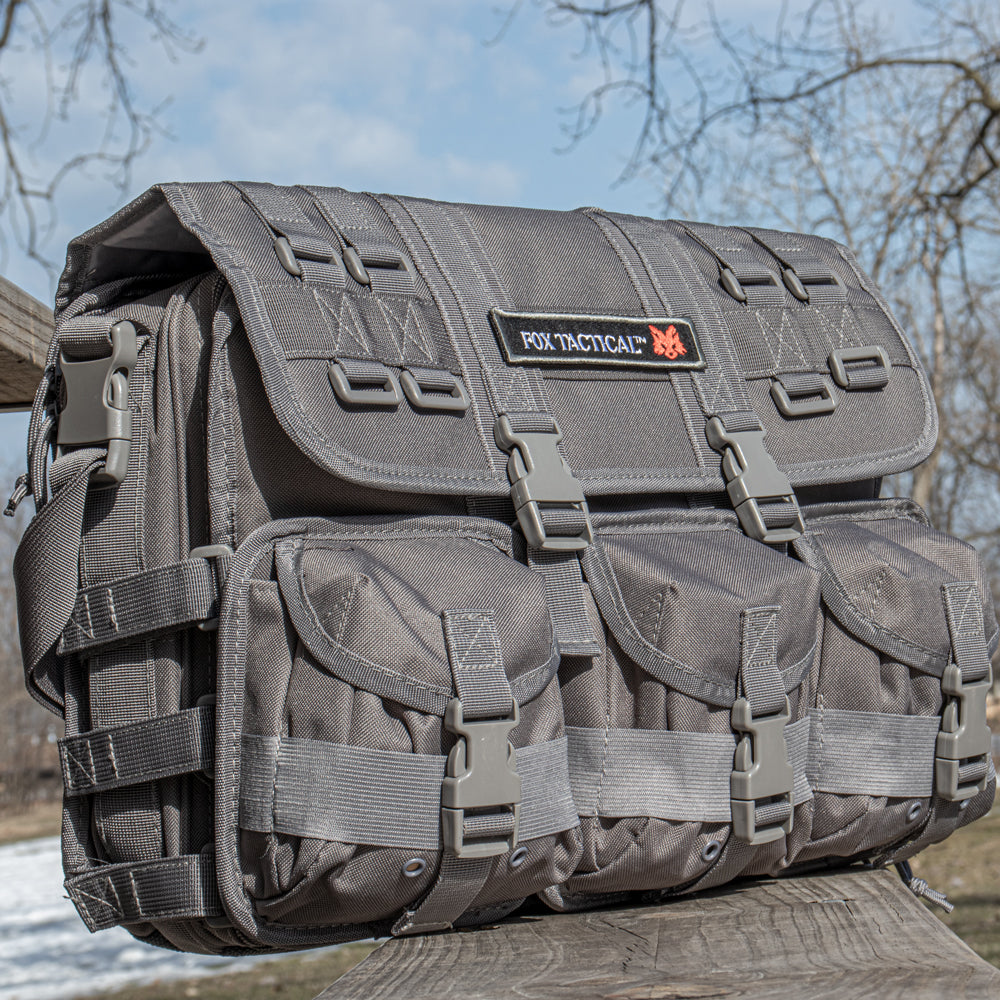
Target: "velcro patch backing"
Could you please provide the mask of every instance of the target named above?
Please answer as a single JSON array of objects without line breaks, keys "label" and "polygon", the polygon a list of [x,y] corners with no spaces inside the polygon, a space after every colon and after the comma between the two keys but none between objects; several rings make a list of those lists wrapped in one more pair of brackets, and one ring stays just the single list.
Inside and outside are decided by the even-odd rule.
[{"label": "velcro patch backing", "polygon": [[490,311],[490,318],[507,361],[512,364],[584,364],[598,366],[623,366],[665,369],[703,369],[704,364],[692,324],[684,318],[630,317],[506,312],[495,308]]}]

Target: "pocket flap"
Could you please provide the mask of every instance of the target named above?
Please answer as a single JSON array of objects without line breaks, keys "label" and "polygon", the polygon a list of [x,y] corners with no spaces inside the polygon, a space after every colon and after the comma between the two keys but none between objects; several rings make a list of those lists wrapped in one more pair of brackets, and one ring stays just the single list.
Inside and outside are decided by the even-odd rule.
[{"label": "pocket flap", "polygon": [[719,706],[731,706],[736,696],[741,660],[742,613],[751,607],[776,606],[777,663],[787,692],[797,686],[812,660],[818,636],[819,577],[812,569],[743,534],[733,520],[715,514],[677,511],[658,518],[654,524],[633,517],[614,524],[598,521],[598,541],[583,558],[587,577],[608,628],[624,651],[642,668],[666,684],[690,696]]},{"label": "pocket flap", "polygon": [[454,692],[441,615],[444,610],[474,607],[493,611],[504,669],[519,704],[534,697],[552,677],[559,662],[542,577],[485,541],[449,533],[358,535],[294,536],[279,540],[274,547],[279,586],[290,617],[304,645],[325,670],[357,687],[423,711],[441,713]]},{"label": "pocket flap", "polygon": [[974,547],[927,526],[923,514],[911,503],[895,502],[872,511],[845,512],[839,516],[822,515],[809,517],[807,534],[795,544],[802,557],[822,571],[822,599],[842,627],[863,642],[887,656],[918,670],[940,677],[951,658],[951,641],[941,587],[949,583],[975,582],[982,602],[985,634],[991,650],[997,645],[997,623],[984,570]]}]

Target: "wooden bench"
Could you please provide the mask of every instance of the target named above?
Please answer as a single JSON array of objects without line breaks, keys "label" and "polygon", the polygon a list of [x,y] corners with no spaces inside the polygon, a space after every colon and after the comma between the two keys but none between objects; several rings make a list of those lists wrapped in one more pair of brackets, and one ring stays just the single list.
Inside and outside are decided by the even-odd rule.
[{"label": "wooden bench", "polygon": [[1000,995],[1000,971],[977,956],[909,891],[893,871],[855,870],[801,877],[750,881],[662,905],[518,918],[484,929],[389,940],[314,1000],[494,1000],[516,997],[543,1000],[672,1000],[676,998],[740,998],[744,1000],[846,1000],[870,997],[880,1000],[997,999]]}]

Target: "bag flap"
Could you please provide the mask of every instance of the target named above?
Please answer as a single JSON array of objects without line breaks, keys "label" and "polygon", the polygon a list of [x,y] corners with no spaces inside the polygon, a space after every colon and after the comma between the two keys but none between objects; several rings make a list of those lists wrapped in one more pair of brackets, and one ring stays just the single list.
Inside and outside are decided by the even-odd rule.
[{"label": "bag flap", "polygon": [[875,289],[845,248],[816,237],[643,219],[588,210],[561,212],[440,203],[386,196],[353,195],[335,188],[276,188],[269,185],[173,184],[156,188],[72,244],[58,299],[59,308],[95,285],[130,275],[171,276],[218,267],[233,288],[273,409],[284,429],[310,459],[338,476],[373,488],[500,497],[510,492],[507,458],[492,435],[498,414],[521,411],[550,413],[562,431],[561,451],[588,496],[619,493],[718,492],[726,485],[705,428],[713,414],[755,415],[766,434],[766,448],[796,487],[866,480],[910,468],[928,455],[936,436],[936,411],[919,362]]},{"label": "bag flap", "polygon": [[497,547],[489,529],[457,528],[407,527],[404,521],[399,529],[343,529],[281,538],[275,544],[275,563],[283,602],[301,641],[322,668],[356,687],[425,712],[443,713],[448,701],[455,695],[442,622],[443,610],[475,608],[492,610],[504,669],[519,704],[533,699],[553,677],[559,661],[541,577]]},{"label": "bag flap", "polygon": [[939,678],[953,657],[942,587],[957,582],[975,582],[981,599],[985,638],[991,653],[998,643],[998,627],[990,591],[979,556],[971,545],[929,527],[921,509],[910,501],[901,500],[827,513],[820,506],[807,516],[807,534],[794,543],[803,558],[822,572],[822,599],[844,630],[889,658]]}]

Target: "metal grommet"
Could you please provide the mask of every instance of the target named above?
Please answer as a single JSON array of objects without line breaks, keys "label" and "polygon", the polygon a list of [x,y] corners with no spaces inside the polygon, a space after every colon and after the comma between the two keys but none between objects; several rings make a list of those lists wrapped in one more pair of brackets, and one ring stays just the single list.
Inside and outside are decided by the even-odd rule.
[{"label": "metal grommet", "polygon": [[516,868],[523,864],[527,857],[528,851],[526,847],[522,846],[516,849],[510,856],[508,864],[510,868]]},{"label": "metal grommet", "polygon": [[720,842],[712,840],[707,843],[702,850],[701,857],[704,862],[711,862],[717,859],[722,850],[722,846]]},{"label": "metal grommet", "polygon": [[965,811],[968,807],[970,803],[971,799],[963,799],[959,804],[959,811],[961,812]]},{"label": "metal grommet", "polygon": [[412,858],[403,865],[403,876],[410,878],[415,878],[420,876],[427,869],[427,862],[420,858]]},{"label": "metal grommet", "polygon": [[923,809],[922,804],[918,802],[914,802],[910,807],[907,813],[907,822],[912,823],[916,821],[921,816]]}]

